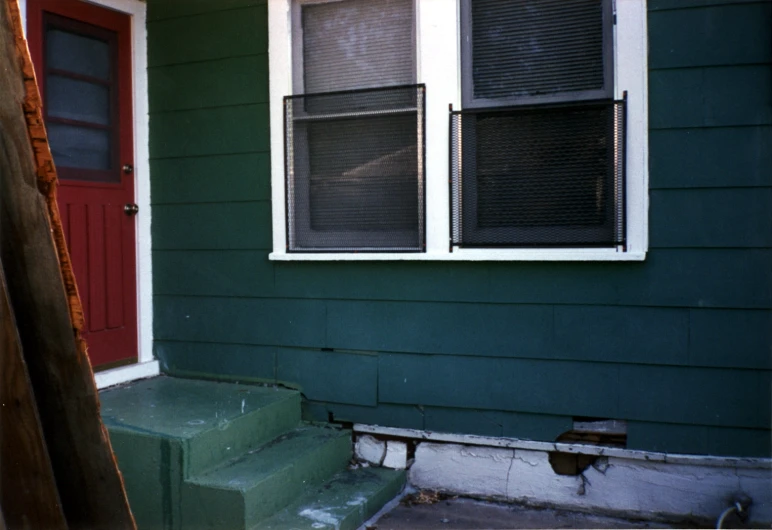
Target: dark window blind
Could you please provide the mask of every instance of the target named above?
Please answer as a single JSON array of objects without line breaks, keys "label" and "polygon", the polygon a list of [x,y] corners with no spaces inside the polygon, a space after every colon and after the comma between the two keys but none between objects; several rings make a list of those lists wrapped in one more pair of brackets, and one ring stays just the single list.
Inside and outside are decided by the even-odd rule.
[{"label": "dark window blind", "polygon": [[465,107],[533,103],[543,100],[554,101],[611,97],[612,74],[610,53],[611,49],[612,28],[610,0],[466,0],[462,12],[462,25],[465,36],[462,49]]},{"label": "dark window blind", "polygon": [[415,82],[413,0],[345,0],[316,4],[302,5],[302,26],[303,90],[306,94],[335,91],[411,84]]}]

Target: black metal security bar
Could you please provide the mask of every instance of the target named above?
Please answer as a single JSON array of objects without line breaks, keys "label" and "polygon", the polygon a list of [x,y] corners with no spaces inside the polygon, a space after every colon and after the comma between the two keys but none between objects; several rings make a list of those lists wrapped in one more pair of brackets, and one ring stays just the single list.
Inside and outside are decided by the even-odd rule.
[{"label": "black metal security bar", "polygon": [[285,165],[287,252],[424,252],[425,245],[425,85],[404,86],[291,96],[284,97],[285,121]]},{"label": "black metal security bar", "polygon": [[625,144],[626,132],[625,99],[456,111],[450,111],[450,143],[451,245],[461,247],[609,247],[624,246],[626,239],[625,214]]}]

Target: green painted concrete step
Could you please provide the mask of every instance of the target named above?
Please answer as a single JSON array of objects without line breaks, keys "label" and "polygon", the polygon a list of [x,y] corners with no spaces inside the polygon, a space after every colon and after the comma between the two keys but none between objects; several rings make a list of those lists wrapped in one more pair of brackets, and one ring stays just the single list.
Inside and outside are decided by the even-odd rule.
[{"label": "green painted concrete step", "polygon": [[173,458],[179,453],[181,459],[183,478],[200,474],[235,456],[254,449],[300,424],[300,393],[277,388],[172,378],[163,376],[137,382],[100,393],[103,420],[111,435],[122,471],[131,475],[129,468],[136,461],[149,455],[138,455],[132,447],[133,440],[138,437],[158,438],[167,442]]},{"label": "green painted concrete step", "polygon": [[319,486],[308,488],[299,500],[256,526],[251,530],[354,530],[371,517],[403,489],[405,482],[405,471],[380,468],[365,468],[338,473],[330,480]]},{"label": "green painted concrete step", "polygon": [[182,528],[243,529],[249,528],[293,502],[306,487],[324,482],[336,473],[346,468],[352,454],[351,432],[335,428],[304,425],[285,434],[264,446],[226,463],[208,473],[188,478],[181,486],[181,504]]}]

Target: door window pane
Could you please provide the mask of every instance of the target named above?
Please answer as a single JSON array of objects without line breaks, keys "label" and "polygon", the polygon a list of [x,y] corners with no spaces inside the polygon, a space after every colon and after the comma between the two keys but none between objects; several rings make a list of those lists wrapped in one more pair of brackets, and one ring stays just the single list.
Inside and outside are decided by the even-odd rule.
[{"label": "door window pane", "polygon": [[94,38],[79,35],[57,29],[49,29],[46,34],[46,50],[47,68],[52,69],[58,69],[106,80],[110,79],[110,47],[108,43]]},{"label": "door window pane", "polygon": [[49,142],[54,159],[56,165],[64,167],[100,170],[110,170],[110,131],[61,124],[50,121],[47,125]]},{"label": "door window pane", "polygon": [[102,125],[110,125],[109,87],[54,75],[48,75],[46,83],[47,116],[94,123]]}]

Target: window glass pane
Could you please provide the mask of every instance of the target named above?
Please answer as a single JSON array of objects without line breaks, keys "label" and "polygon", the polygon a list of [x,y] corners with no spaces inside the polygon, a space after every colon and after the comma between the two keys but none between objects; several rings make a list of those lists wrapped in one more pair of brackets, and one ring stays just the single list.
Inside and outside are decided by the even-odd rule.
[{"label": "window glass pane", "polygon": [[55,163],[58,166],[74,168],[104,170],[110,169],[110,131],[93,129],[55,123],[47,123],[48,137]]},{"label": "window glass pane", "polygon": [[57,29],[49,29],[46,33],[46,63],[48,68],[64,70],[105,80],[110,80],[110,47],[107,42]]},{"label": "window glass pane", "polygon": [[109,125],[110,121],[109,89],[104,86],[54,75],[49,75],[46,80],[46,94],[47,114],[52,117],[56,117],[105,125]]},{"label": "window glass pane", "polygon": [[303,39],[303,69],[305,93],[311,93],[410,84],[414,83],[413,0],[345,0],[345,1],[306,5],[302,9]]},{"label": "window glass pane", "polygon": [[532,1],[471,0],[472,34],[472,73],[475,98],[505,98],[538,96],[604,89],[603,20],[603,0],[546,0]]}]

